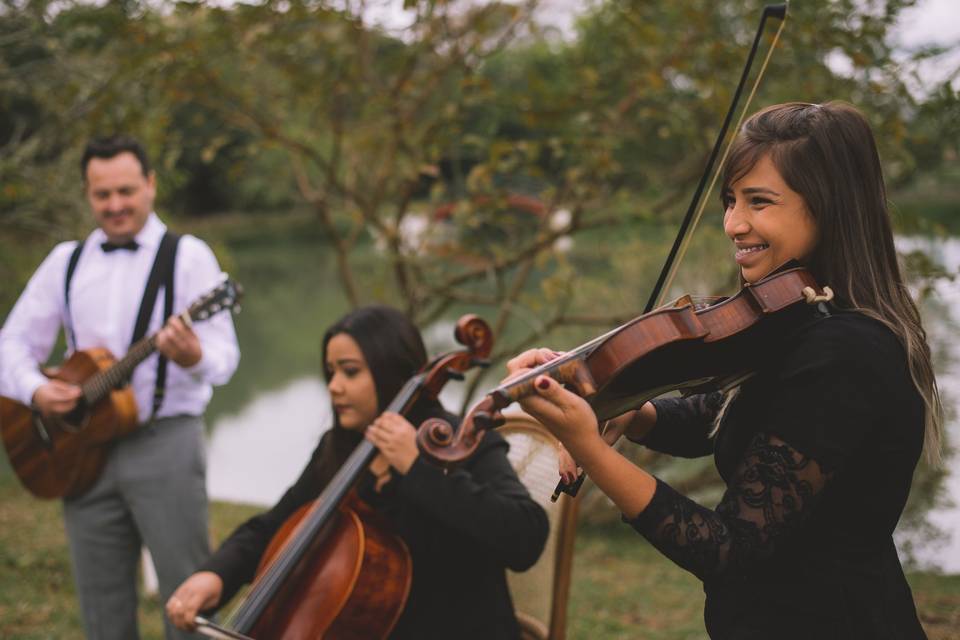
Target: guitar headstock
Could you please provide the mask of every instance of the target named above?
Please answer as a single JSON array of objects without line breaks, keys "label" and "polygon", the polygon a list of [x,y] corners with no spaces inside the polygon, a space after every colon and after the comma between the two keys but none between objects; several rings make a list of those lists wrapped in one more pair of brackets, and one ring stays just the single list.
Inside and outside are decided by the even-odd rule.
[{"label": "guitar headstock", "polygon": [[237,314],[240,310],[240,302],[243,294],[243,290],[240,284],[225,276],[225,280],[193,303],[188,310],[191,321],[202,321],[224,310],[230,310]]}]

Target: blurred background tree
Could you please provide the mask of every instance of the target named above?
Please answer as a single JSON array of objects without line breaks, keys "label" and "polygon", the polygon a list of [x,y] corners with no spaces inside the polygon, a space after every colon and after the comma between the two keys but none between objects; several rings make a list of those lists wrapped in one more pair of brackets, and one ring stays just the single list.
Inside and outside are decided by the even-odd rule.
[{"label": "blurred background tree", "polygon": [[[247,4],[126,0],[99,5],[68,0],[1,0],[0,25],[0,310],[8,310],[36,265],[54,241],[78,237],[90,227],[77,160],[89,136],[124,131],[140,136],[154,156],[161,188],[158,208],[186,221],[232,214],[261,225],[289,210],[307,210],[325,251],[333,252],[339,295],[348,307],[381,298],[403,306],[422,326],[467,308],[487,315],[500,339],[494,361],[541,340],[568,346],[641,311],[727,108],[763,5],[758,0],[690,0],[680,3],[609,0],[588,4],[567,34],[539,25],[536,11],[550,11],[550,0],[507,2],[404,1],[405,27],[377,27],[366,2],[281,0]],[[913,0],[807,0],[795,4],[751,110],[776,102],[846,100],[859,106],[873,123],[891,186],[906,195],[895,210],[901,231],[958,231],[956,186],[960,112],[951,79],[923,94],[913,90],[917,65],[951,52],[934,46],[905,54],[896,47],[892,29]],[[716,214],[701,225],[674,292],[729,290],[736,278]],[[702,467],[680,471],[689,490],[711,487]],[[932,260],[912,259],[917,278],[947,276]],[[770,47],[774,24],[762,45]]]},{"label": "blurred background tree", "polygon": [[[33,261],[12,259],[31,246],[74,236],[88,226],[76,163],[83,140],[93,134],[125,130],[141,136],[157,158],[163,208],[191,217],[227,211],[269,212],[309,206],[336,255],[342,292],[351,306],[362,302],[351,254],[357,243],[376,241],[383,247],[391,289],[420,322],[435,318],[457,303],[494,307],[501,332],[525,305],[539,320],[510,350],[576,320],[594,301],[578,298],[570,285],[576,264],[556,250],[557,240],[601,228],[636,229],[633,264],[619,264],[638,284],[606,311],[614,318],[643,308],[643,290],[702,167],[742,64],[762,3],[700,0],[682,3],[598,2],[584,13],[566,38],[540,29],[532,16],[539,3],[406,1],[410,26],[392,32],[368,24],[364,3],[274,2],[222,6],[196,2],[122,2],[96,6],[87,3],[6,0],[0,13],[0,181],[0,214],[5,228],[3,280],[19,286]],[[909,63],[896,58],[889,31],[910,1],[860,2],[819,0],[797,4],[755,103],[847,99],[865,110],[875,127],[892,184],[901,186],[957,157],[957,94],[947,85],[920,100],[905,85]],[[704,244],[717,234],[717,225],[706,225]],[[616,251],[590,259],[623,261]],[[729,269],[708,286],[728,283]],[[1,297],[8,304],[18,286]]]}]

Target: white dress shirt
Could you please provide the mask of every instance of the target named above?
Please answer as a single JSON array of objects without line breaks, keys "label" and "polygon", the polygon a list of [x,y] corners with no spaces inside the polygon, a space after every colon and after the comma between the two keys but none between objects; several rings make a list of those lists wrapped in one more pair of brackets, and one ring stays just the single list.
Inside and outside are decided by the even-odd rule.
[{"label": "white dress shirt", "polygon": [[[108,239],[101,229],[94,230],[86,240],[71,281],[69,322],[78,350],[104,346],[119,360],[128,351],[146,282],[166,227],[152,212],[135,239],[139,246],[136,251],[118,250],[104,253],[100,244]],[[0,394],[29,405],[37,388],[47,380],[38,369],[49,357],[60,329],[68,320],[64,297],[64,288],[67,264],[77,244],[72,241],[57,245],[34,273],[0,331]],[[239,359],[239,349],[230,312],[222,312],[192,326],[201,344],[202,356],[197,365],[184,369],[172,362],[168,363],[165,397],[156,417],[179,415],[202,415],[212,394],[212,386],[226,383],[236,369]],[[174,314],[179,313],[222,280],[221,272],[214,254],[204,242],[191,235],[184,235],[179,240],[174,271]],[[132,385],[142,423],[148,419],[152,408],[158,356],[155,352],[134,369]],[[148,336],[160,329],[165,321],[163,290],[161,286],[147,331]]]}]

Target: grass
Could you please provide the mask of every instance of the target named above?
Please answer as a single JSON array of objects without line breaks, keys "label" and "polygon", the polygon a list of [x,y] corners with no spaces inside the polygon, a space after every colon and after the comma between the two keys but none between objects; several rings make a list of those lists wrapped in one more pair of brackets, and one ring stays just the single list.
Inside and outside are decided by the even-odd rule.
[{"label": "grass", "polygon": [[[0,638],[7,640],[82,640],[83,636],[63,521],[61,501],[43,501],[33,498],[19,486],[9,470],[5,469],[0,472]],[[211,509],[211,533],[214,540],[220,541],[238,524],[259,510],[254,507],[215,502]],[[141,596],[139,620],[142,637],[147,640],[163,638],[162,605],[156,597]]]},{"label": "grass", "polygon": [[[568,620],[568,636],[571,640],[637,638],[648,640],[707,640],[702,619],[703,595],[701,583],[691,575],[679,569],[644,542],[630,528],[624,527],[593,529],[585,528],[578,532],[574,563],[574,576]],[[947,576],[926,572],[907,573],[921,621],[930,640],[960,640],[960,575]]]},{"label": "grass", "polygon": [[593,529],[585,528],[578,532],[575,550],[574,571],[568,617],[568,637],[572,639],[605,638],[655,638],[659,640],[703,640],[707,638],[702,620],[703,594],[699,580],[669,562],[626,525],[613,528]]},{"label": "grass", "polygon": [[[586,639],[643,638],[651,640],[706,640],[702,619],[703,595],[699,581],[671,564],[624,526],[611,529],[584,528],[578,535],[575,551],[573,583],[569,607],[568,636],[571,640]],[[36,500],[21,489],[7,469],[0,471],[0,638],[14,640],[83,639],[59,501]],[[930,573],[915,573],[908,575],[929,640],[960,639],[960,576],[943,576]],[[211,534],[215,542],[221,540],[239,523],[257,511],[255,507],[214,502],[211,512]],[[154,597],[141,597],[140,626],[144,640],[163,638],[161,603]]]}]

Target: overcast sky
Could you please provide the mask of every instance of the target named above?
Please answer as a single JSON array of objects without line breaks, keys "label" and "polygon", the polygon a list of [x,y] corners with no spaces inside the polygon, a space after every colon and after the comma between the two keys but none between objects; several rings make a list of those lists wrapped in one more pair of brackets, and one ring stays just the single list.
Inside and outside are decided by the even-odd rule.
[{"label": "overcast sky", "polygon": [[[919,0],[916,7],[904,11],[897,27],[894,31],[894,37],[903,47],[911,49],[926,45],[960,45],[960,2],[956,0]],[[570,33],[577,12],[590,5],[593,0],[542,0],[537,15],[540,23],[554,26],[563,33]],[[368,19],[390,29],[402,28],[409,24],[411,18],[403,12],[403,0],[369,0]],[[944,56],[923,66],[920,70],[925,85],[929,87],[943,81],[951,71],[960,66],[960,49],[951,56]],[[954,86],[960,86],[960,80],[955,79]]]},{"label": "overcast sky", "polygon": [[[941,44],[955,43],[960,41],[960,5],[956,0],[919,0],[916,7],[904,11],[900,22],[899,35],[903,44],[912,46],[934,42]],[[564,31],[570,31],[577,11],[594,3],[595,0],[541,0],[538,15],[541,22],[555,26]],[[377,22],[385,26],[402,27],[410,23],[409,17],[405,16],[403,9],[403,0],[368,0],[369,14]]]},{"label": "overcast sky", "polygon": [[898,34],[903,45],[914,46],[933,43],[942,45],[957,44],[960,40],[960,16],[958,12],[960,5],[956,0],[921,0],[916,7],[904,11],[899,25]]}]

